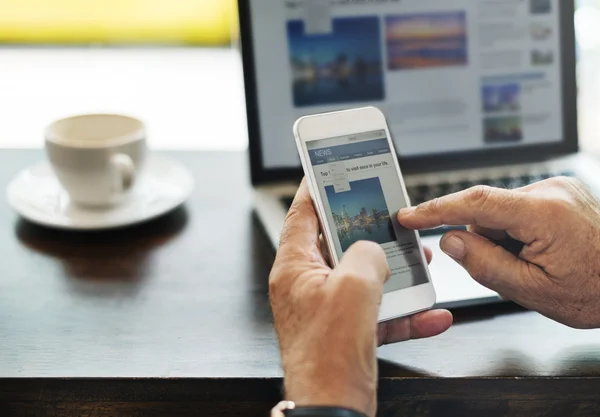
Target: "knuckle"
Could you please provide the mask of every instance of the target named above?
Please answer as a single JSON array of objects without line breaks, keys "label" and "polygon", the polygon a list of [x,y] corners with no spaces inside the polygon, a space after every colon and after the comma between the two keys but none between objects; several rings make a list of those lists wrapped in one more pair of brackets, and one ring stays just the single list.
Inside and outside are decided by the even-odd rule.
[{"label": "knuckle", "polygon": [[572,180],[566,177],[562,176],[556,176],[558,177],[553,177],[546,180],[547,184],[548,184],[561,187],[568,187],[571,183],[572,185]]},{"label": "knuckle", "polygon": [[294,220],[302,215],[301,211],[297,204],[294,204],[289,210],[285,220],[284,226],[282,230],[279,243],[279,247],[283,246],[295,232],[297,228],[295,224]]},{"label": "knuckle", "polygon": [[283,229],[280,238],[279,245],[279,249],[282,249],[292,238],[296,234],[301,231],[301,228],[293,224],[287,224]]},{"label": "knuckle", "polygon": [[467,198],[472,204],[482,206],[487,202],[492,192],[492,187],[483,185],[472,187],[472,188],[468,190]]},{"label": "knuckle", "polygon": [[566,177],[570,184],[574,185],[578,190],[588,190],[588,186],[582,181],[576,178],[574,178]]},{"label": "knuckle", "polygon": [[577,179],[563,176],[556,177],[550,178],[544,183],[551,188],[554,188],[562,191],[564,198],[570,200],[576,198],[581,195],[582,192],[587,191],[587,187],[582,182]]},{"label": "knuckle", "polygon": [[416,208],[416,212],[421,215],[428,216],[437,216],[443,211],[444,207],[444,197],[436,197],[436,198],[420,204]]},{"label": "knuckle", "polygon": [[437,197],[425,204],[424,207],[425,211],[431,213],[437,213],[443,210],[443,199],[439,197]]},{"label": "knuckle", "polygon": [[271,304],[282,305],[288,304],[299,305],[308,302],[314,302],[318,297],[322,289],[322,280],[316,279],[308,272],[303,272],[292,269],[293,270],[287,270],[281,267],[280,271],[272,273],[269,280],[269,296]]},{"label": "knuckle", "polygon": [[578,202],[582,203],[591,199],[595,200],[590,191],[587,185],[575,178],[565,177],[564,178],[565,183],[564,188],[568,194],[571,200],[576,203]]},{"label": "knuckle", "polygon": [[291,268],[287,262],[281,262],[277,260],[271,270],[268,283],[269,289],[269,293],[275,296],[288,292],[291,284],[295,281],[294,276],[298,276],[298,273],[293,266]]},{"label": "knuckle", "polygon": [[281,274],[275,267],[270,274],[268,285],[269,283],[269,293],[272,294],[277,294],[280,292],[281,284]]},{"label": "knuckle", "polygon": [[325,295],[322,284],[322,280],[310,279],[306,279],[301,285],[296,287],[290,292],[293,300],[297,304],[305,303],[309,305],[317,306],[322,304],[322,300],[324,299]]},{"label": "knuckle", "polygon": [[303,227],[306,223],[305,220],[311,216],[315,217],[311,197],[305,197],[303,198],[297,198],[289,209],[285,219],[283,228],[280,236],[279,247],[288,242],[291,237],[299,231],[302,231]]},{"label": "knuckle", "polygon": [[578,188],[586,188],[586,185],[580,180],[576,178],[568,177],[560,177],[562,178],[567,182],[572,185],[576,186]]}]

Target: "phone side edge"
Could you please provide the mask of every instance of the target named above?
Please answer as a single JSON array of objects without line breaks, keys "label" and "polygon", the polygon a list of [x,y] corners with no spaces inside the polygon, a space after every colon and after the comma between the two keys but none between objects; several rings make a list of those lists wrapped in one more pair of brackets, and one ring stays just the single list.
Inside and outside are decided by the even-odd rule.
[{"label": "phone side edge", "polygon": [[[387,293],[383,295],[378,316],[378,323],[384,322],[404,317],[408,317],[432,309],[435,305],[437,301],[437,295],[432,282],[426,283]],[[397,308],[400,306],[409,306],[404,309]],[[424,302],[420,301],[427,300]]]},{"label": "phone side edge", "polygon": [[293,131],[302,167],[304,172],[307,185],[319,223],[320,230],[328,250],[330,259],[334,266],[338,265],[340,261],[333,243],[333,237],[331,229],[328,225],[326,212],[323,204],[321,200],[317,181],[313,171],[309,166],[309,157],[308,150],[305,145],[307,142],[302,139],[300,131],[300,126],[303,121],[313,116],[305,116],[298,119],[294,124]]},{"label": "phone side edge", "polygon": [[[426,257],[422,240],[417,230],[412,231],[415,237],[427,279],[427,283],[422,284],[385,294],[384,297],[388,294],[402,293],[408,290],[415,289],[426,293],[418,295],[417,298],[423,298],[422,295],[428,296],[423,305],[414,307],[411,312],[401,313],[397,316],[393,316],[379,321],[385,321],[400,317],[408,316],[431,309],[435,304],[437,300],[437,296]],[[398,158],[394,156],[393,160],[400,183],[403,196],[408,206],[412,205],[410,199],[400,164]],[[397,155],[394,143],[394,139],[392,135],[384,113],[379,109],[375,107],[371,107],[382,118],[391,151],[393,155]],[[382,308],[383,307],[383,298],[382,300]]]}]

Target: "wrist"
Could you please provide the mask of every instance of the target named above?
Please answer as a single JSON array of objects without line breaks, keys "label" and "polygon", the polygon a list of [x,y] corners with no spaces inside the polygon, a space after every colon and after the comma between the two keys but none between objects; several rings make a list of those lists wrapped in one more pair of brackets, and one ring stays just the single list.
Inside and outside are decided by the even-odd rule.
[{"label": "wrist", "polygon": [[370,383],[367,381],[359,381],[351,379],[331,381],[330,379],[310,378],[287,378],[285,386],[286,398],[293,402],[299,407],[338,407],[356,411],[370,417],[374,417],[376,410],[376,383]]},{"label": "wrist", "polygon": [[274,417],[368,417],[363,413],[351,409],[336,407],[302,407],[296,408],[295,404],[291,403],[292,406],[285,409],[280,415]]}]

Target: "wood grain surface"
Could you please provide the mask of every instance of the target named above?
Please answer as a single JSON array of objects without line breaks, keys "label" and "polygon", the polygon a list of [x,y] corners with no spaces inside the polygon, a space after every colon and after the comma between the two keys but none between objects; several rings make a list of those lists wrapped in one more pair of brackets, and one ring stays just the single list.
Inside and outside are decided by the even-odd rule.
[{"label": "wood grain surface", "polygon": [[[264,416],[280,396],[281,371],[267,294],[267,277],[274,256],[252,211],[251,189],[248,183],[246,156],[242,153],[181,153],[172,153],[192,170],[199,184],[186,206],[150,223],[110,232],[86,233],[55,231],[20,220],[2,200],[0,206],[0,416]],[[569,329],[531,312],[508,304],[455,311],[457,324],[441,337],[384,347],[379,350],[381,374],[380,416],[518,416],[523,415],[600,416],[600,332]],[[0,156],[0,185],[3,189],[18,170],[44,157],[40,151],[1,151]]]}]

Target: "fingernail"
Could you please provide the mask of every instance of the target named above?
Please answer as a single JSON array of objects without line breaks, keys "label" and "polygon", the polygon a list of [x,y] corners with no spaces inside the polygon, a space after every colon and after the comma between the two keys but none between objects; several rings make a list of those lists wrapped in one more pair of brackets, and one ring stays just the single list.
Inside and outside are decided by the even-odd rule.
[{"label": "fingernail", "polygon": [[451,236],[441,241],[441,247],[442,251],[459,262],[464,258],[465,250],[465,246],[463,241],[459,238],[455,236]]},{"label": "fingernail", "polygon": [[399,215],[402,216],[406,216],[412,214],[415,210],[415,208],[413,207],[406,207],[408,208],[404,208],[399,211]]}]

